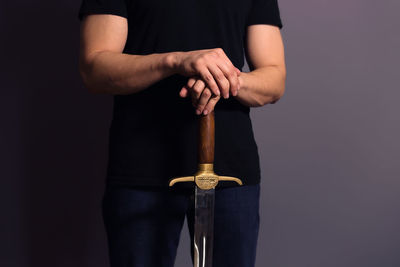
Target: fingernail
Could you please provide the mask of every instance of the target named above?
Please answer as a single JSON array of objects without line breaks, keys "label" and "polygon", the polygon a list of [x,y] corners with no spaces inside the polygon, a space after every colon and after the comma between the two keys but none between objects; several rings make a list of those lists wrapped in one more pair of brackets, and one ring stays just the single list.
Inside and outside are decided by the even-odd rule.
[{"label": "fingernail", "polygon": [[204,110],[203,114],[206,115],[207,115],[208,111],[206,110]]},{"label": "fingernail", "polygon": [[202,114],[201,113],[201,112],[198,108],[196,111],[197,116],[198,115]]}]

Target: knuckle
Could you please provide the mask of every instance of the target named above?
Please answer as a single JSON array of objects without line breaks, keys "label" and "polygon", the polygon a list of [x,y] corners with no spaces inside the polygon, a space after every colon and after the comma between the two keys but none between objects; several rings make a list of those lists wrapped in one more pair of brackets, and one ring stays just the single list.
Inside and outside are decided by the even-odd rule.
[{"label": "knuckle", "polygon": [[195,88],[194,86],[194,91],[196,95],[198,95],[202,92],[202,88],[198,86],[196,86]]},{"label": "knuckle", "polygon": [[235,70],[234,69],[230,69],[230,71],[228,73],[228,77],[231,79],[236,81],[237,79],[237,75]]},{"label": "knuckle", "polygon": [[218,47],[219,48],[215,48],[215,51],[220,54],[222,54],[224,52],[222,48]]},{"label": "knuckle", "polygon": [[223,81],[225,77],[223,74],[218,72],[218,73],[215,74],[215,78],[220,81],[223,82]]},{"label": "knuckle", "polygon": [[208,90],[204,90],[203,93],[203,95],[208,98],[212,95],[211,94],[210,90],[206,89]]},{"label": "knuckle", "polygon": [[235,73],[237,72],[232,72],[230,75],[231,80],[235,82],[235,83],[239,83],[239,78],[237,74]]},{"label": "knuckle", "polygon": [[194,87],[193,90],[196,96],[198,96],[201,92],[201,88],[197,87]]},{"label": "knuckle", "polygon": [[198,79],[200,80],[197,80],[197,82],[199,85],[200,86],[202,87],[200,88],[205,88],[205,84],[203,80],[202,79]]},{"label": "knuckle", "polygon": [[218,57],[219,55],[219,53],[215,50],[211,50],[208,54],[208,56],[213,57]]},{"label": "knuckle", "polygon": [[233,88],[237,88],[238,87],[238,83],[236,79],[230,79],[229,84],[230,82],[230,87]]},{"label": "knuckle", "polygon": [[210,82],[213,80],[213,76],[211,74],[208,74],[204,75],[204,77],[205,81]]},{"label": "knuckle", "polygon": [[200,60],[204,63],[207,62],[208,59],[209,61],[210,53],[205,53],[201,55],[199,59]]}]

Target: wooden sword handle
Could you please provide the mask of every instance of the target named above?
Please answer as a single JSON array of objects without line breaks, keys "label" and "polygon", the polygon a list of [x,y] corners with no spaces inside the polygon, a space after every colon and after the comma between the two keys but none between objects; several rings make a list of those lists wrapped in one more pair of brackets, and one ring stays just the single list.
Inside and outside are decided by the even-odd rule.
[{"label": "wooden sword handle", "polygon": [[238,183],[240,185],[242,185],[242,181],[235,177],[224,176],[220,176],[215,173],[213,169],[214,158],[215,138],[215,115],[213,111],[207,115],[200,115],[198,121],[199,126],[198,143],[198,171],[192,176],[173,178],[168,185],[172,186],[176,183],[181,182],[195,182],[198,188],[205,190],[209,190],[215,188],[220,180],[223,181],[230,181]]},{"label": "wooden sword handle", "polygon": [[214,156],[215,134],[215,116],[213,110],[212,112],[206,115],[200,115],[199,121],[198,150],[198,164],[213,164],[214,160]]}]

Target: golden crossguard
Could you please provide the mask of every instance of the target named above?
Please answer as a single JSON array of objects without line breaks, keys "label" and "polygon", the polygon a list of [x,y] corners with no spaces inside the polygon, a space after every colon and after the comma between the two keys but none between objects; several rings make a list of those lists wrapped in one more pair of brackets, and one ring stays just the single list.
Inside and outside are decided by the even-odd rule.
[{"label": "golden crossguard", "polygon": [[217,185],[219,181],[230,181],[235,182],[240,185],[242,185],[242,182],[239,178],[227,176],[220,176],[216,174],[213,169],[214,156],[215,134],[215,120],[214,111],[213,111],[207,115],[201,115],[199,119],[199,127],[198,150],[198,171],[192,176],[188,176],[184,177],[174,178],[170,181],[169,186],[172,186],[177,183],[182,182],[194,182],[200,189],[205,190],[214,189]]},{"label": "golden crossguard", "polygon": [[175,183],[184,182],[195,182],[198,187],[203,190],[207,190],[212,189],[216,187],[219,181],[230,181],[235,182],[240,185],[242,185],[242,181],[235,177],[224,176],[220,176],[215,173],[213,169],[213,164],[198,164],[198,170],[194,176],[181,177],[172,179],[169,184],[169,186],[173,186]]}]

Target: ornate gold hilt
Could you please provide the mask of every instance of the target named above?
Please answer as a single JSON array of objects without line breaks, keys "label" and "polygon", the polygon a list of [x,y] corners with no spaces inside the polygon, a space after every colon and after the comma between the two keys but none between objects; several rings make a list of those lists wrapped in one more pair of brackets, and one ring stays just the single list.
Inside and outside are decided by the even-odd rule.
[{"label": "ornate gold hilt", "polygon": [[207,190],[212,189],[216,187],[219,181],[232,181],[242,185],[242,181],[238,178],[226,176],[220,176],[214,173],[213,168],[213,164],[198,164],[198,170],[194,176],[191,176],[175,178],[170,181],[169,186],[173,186],[175,183],[184,182],[195,182],[198,187],[203,190]]},{"label": "ornate gold hilt", "polygon": [[219,181],[231,181],[235,182],[240,185],[242,185],[242,181],[238,178],[226,176],[220,176],[216,174],[213,169],[214,156],[215,134],[215,120],[214,111],[213,111],[207,115],[201,115],[199,119],[199,127],[198,150],[198,171],[192,176],[174,178],[170,181],[169,186],[172,186],[177,183],[182,182],[195,182],[198,187],[203,190],[208,190],[212,189],[216,187]]}]

